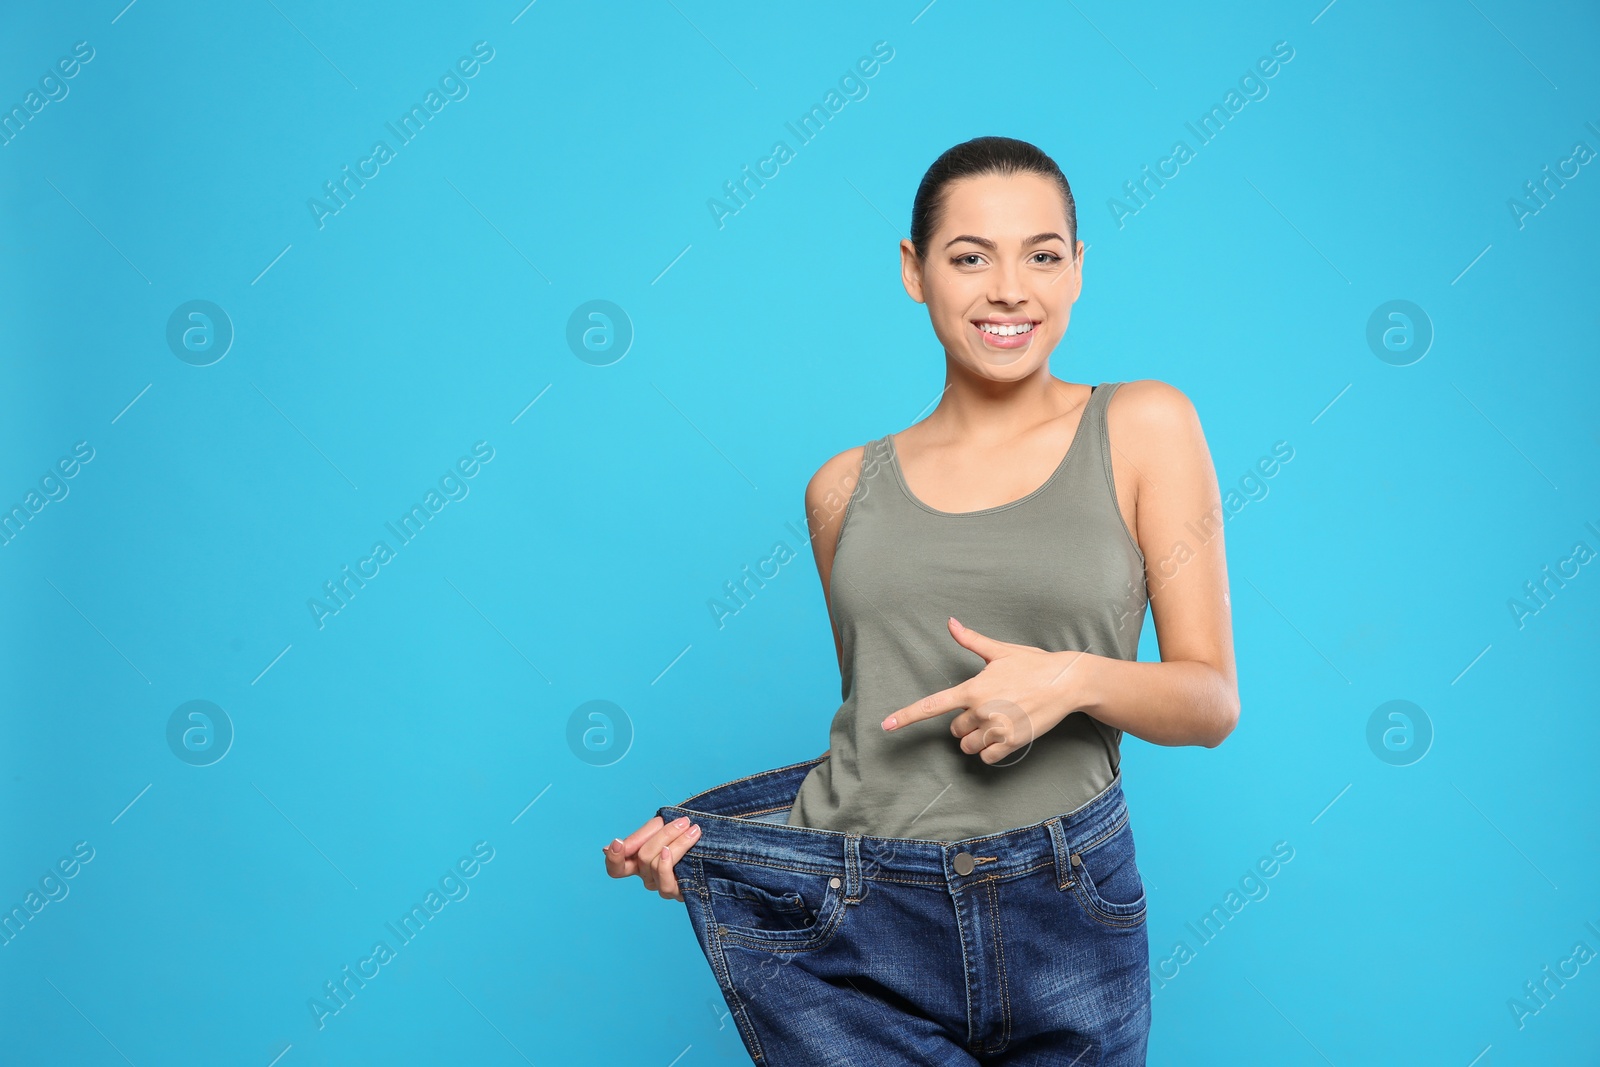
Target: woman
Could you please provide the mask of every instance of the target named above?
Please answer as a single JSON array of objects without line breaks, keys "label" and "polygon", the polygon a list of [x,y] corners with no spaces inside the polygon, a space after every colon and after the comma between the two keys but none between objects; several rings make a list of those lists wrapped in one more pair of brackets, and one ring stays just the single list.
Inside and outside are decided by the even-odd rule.
[{"label": "woman", "polygon": [[[914,200],[911,239],[901,243],[902,279],[944,347],[948,385],[935,411],[908,429],[832,457],[805,492],[815,557],[833,625],[845,696],[822,757],[729,782],[670,807],[606,850],[606,870],[685,904],[752,1060],[770,1064],[1143,1064],[1150,1018],[1145,895],[1121,784],[1119,742],[1124,731],[1157,745],[1219,745],[1237,724],[1238,702],[1218,486],[1195,410],[1181,391],[1154,379],[1092,386],[1055,379],[1048,364],[1081,289],[1083,258],[1071,189],[1054,161],[1028,142],[985,136],[949,149],[928,170]],[[1162,662],[1135,662],[1146,603],[1157,626]]]}]

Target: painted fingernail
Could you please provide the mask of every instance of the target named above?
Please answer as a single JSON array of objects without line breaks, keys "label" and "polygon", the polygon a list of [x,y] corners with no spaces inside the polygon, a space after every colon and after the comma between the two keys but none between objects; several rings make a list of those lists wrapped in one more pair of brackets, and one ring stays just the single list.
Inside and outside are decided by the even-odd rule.
[{"label": "painted fingernail", "polygon": [[690,835],[694,835],[700,833],[701,827],[697,825],[691,825],[687,833]]},{"label": "painted fingernail", "polygon": [[690,820],[687,816],[675,820],[673,825],[678,828],[681,829],[685,827],[689,824]]},{"label": "painted fingernail", "polygon": [[884,721],[882,725],[885,730],[890,730],[898,726],[897,717],[891,717]]}]

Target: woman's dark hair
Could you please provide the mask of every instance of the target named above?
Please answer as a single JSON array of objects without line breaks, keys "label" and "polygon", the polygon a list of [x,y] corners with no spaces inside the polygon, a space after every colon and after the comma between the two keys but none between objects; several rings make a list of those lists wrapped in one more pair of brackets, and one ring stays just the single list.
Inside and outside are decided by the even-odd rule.
[{"label": "woman's dark hair", "polygon": [[912,210],[911,239],[919,259],[926,261],[929,241],[940,222],[946,186],[956,180],[990,174],[1005,176],[1017,173],[1034,173],[1056,182],[1062,193],[1068,225],[1069,257],[1076,254],[1076,223],[1075,202],[1067,180],[1058,166],[1047,154],[1031,143],[1007,137],[985,135],[954,146],[938,157],[925,174],[917,190]]}]

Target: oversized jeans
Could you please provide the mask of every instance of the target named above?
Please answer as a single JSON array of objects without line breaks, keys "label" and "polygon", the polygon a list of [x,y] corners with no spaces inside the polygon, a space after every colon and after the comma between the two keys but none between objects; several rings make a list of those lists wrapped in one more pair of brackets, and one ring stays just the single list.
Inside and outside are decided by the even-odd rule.
[{"label": "oversized jeans", "polygon": [[1077,1067],[1144,1064],[1151,1016],[1145,895],[1120,777],[1082,807],[1028,826],[952,842],[882,837],[783,825],[801,783],[821,757],[736,779],[657,812],[667,823],[687,814],[703,831],[674,867],[693,928],[753,1062],[771,1067],[989,1064]]}]

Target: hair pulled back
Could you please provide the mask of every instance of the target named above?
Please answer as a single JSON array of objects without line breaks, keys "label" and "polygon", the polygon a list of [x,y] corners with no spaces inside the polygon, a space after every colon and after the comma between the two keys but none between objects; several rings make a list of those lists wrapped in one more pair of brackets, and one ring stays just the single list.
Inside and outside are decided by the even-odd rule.
[{"label": "hair pulled back", "polygon": [[1036,174],[1056,182],[1062,194],[1068,223],[1069,259],[1076,254],[1077,237],[1075,203],[1068,181],[1052,158],[1030,142],[999,136],[982,136],[959,144],[942,153],[923,176],[914,199],[911,226],[911,239],[919,259],[926,261],[930,238],[941,221],[946,187],[956,180],[990,174],[1007,176],[1018,173]]}]

